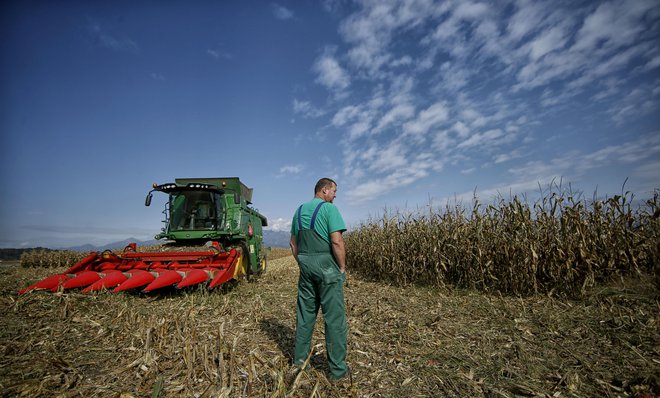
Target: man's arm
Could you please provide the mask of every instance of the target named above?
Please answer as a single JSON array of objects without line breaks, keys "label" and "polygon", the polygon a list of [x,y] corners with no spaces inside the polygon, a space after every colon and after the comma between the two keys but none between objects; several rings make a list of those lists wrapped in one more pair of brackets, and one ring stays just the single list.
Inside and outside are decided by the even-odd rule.
[{"label": "man's arm", "polygon": [[346,271],[346,262],[344,241],[342,235],[342,231],[331,232],[330,236],[332,244],[332,251],[342,273]]},{"label": "man's arm", "polygon": [[296,261],[297,263],[298,261],[298,252],[296,239],[295,235],[291,235],[290,243],[290,247],[293,255]]}]

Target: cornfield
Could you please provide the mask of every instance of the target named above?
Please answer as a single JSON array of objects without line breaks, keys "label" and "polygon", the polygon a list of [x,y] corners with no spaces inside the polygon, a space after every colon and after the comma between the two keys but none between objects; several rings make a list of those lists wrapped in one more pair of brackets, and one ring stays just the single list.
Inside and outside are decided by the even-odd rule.
[{"label": "cornfield", "polygon": [[470,210],[459,204],[447,205],[442,212],[432,208],[414,213],[387,212],[380,218],[370,219],[345,236],[348,268],[370,278],[389,281],[402,285],[416,283],[444,286],[467,287],[516,295],[526,295],[538,293],[577,296],[598,283],[617,276],[642,273],[656,274],[660,252],[660,190],[656,190],[652,199],[637,207],[633,206],[633,194],[627,193],[602,200],[586,201],[582,195],[559,191],[547,193],[532,205],[516,196],[507,201],[501,197],[492,204],[484,205],[475,196]]}]

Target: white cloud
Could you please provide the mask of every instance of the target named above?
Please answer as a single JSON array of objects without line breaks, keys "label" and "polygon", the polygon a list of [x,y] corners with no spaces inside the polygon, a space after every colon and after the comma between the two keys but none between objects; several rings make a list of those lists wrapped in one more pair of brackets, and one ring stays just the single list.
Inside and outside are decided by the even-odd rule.
[{"label": "white cloud", "polygon": [[[660,180],[660,163],[656,160],[660,154],[660,135],[656,133],[641,137],[637,140],[622,144],[605,147],[586,154],[576,151],[571,152],[546,162],[537,160],[528,162],[522,166],[509,169],[510,174],[515,178],[513,182],[495,184],[488,188],[476,190],[477,197],[483,202],[496,197],[520,194],[528,192],[539,192],[539,188],[544,188],[563,179],[570,180],[578,179],[590,170],[610,164],[640,163],[634,170],[634,177],[639,181],[638,185],[646,189],[654,189]],[[443,205],[447,200],[472,201],[475,191],[467,191],[449,198],[434,201],[436,205]],[[475,169],[469,169],[461,172],[467,175]]]},{"label": "white cloud", "polygon": [[404,133],[417,136],[424,135],[432,128],[441,124],[448,120],[449,114],[449,110],[446,103],[444,102],[438,102],[433,104],[426,109],[420,111],[416,119],[405,124],[404,127]]},{"label": "white cloud", "polygon": [[350,81],[348,74],[344,70],[336,59],[330,54],[324,54],[316,60],[313,69],[317,74],[316,82],[321,84],[331,90],[337,90],[342,91],[349,87]]},{"label": "white cloud", "polygon": [[555,26],[547,31],[543,32],[532,41],[529,44],[531,59],[535,61],[552,51],[563,48],[568,40],[569,31],[567,26]]},{"label": "white cloud", "polygon": [[343,126],[355,118],[360,112],[360,108],[356,106],[350,105],[352,106],[347,106],[339,110],[334,116],[332,120],[332,124],[338,127]]},{"label": "white cloud", "polygon": [[524,194],[530,192],[539,192],[540,188],[546,187],[561,179],[561,175],[547,175],[528,180],[509,183],[503,183],[483,189],[477,189],[457,194],[451,197],[447,197],[439,200],[433,201],[433,205],[437,206],[441,206],[447,203],[463,203],[461,204],[471,203],[475,195],[481,203],[487,203],[492,200],[500,198],[508,199],[511,196]]},{"label": "white cloud", "polygon": [[440,153],[445,153],[450,152],[452,148],[456,145],[456,138],[451,137],[448,130],[437,131],[433,138],[432,147]]},{"label": "white cloud", "polygon": [[542,175],[565,175],[580,176],[593,169],[613,164],[640,163],[649,159],[655,160],[660,154],[660,133],[656,132],[649,135],[642,136],[637,139],[617,145],[611,145],[586,154],[578,151],[573,151],[547,161],[534,160],[518,167],[509,168],[510,173],[523,179],[527,179]]},{"label": "white cloud", "polygon": [[652,50],[653,46],[649,43],[642,43],[619,52],[611,56],[586,70],[583,74],[567,84],[566,87],[569,90],[576,88],[581,88],[605,76],[611,76],[616,72],[625,68],[636,58],[643,54],[647,53]]},{"label": "white cloud", "polygon": [[492,129],[485,132],[475,134],[460,143],[457,147],[459,149],[477,146],[492,146],[496,144],[498,139],[502,137],[505,134],[499,129]]},{"label": "white cloud", "polygon": [[520,40],[539,27],[542,26],[542,21],[545,16],[545,12],[542,3],[532,0],[520,0],[515,1],[517,9],[515,13],[510,19],[507,25],[507,31],[511,40],[516,41]]},{"label": "white cloud", "polygon": [[339,110],[332,118],[332,124],[336,127],[343,127],[348,133],[346,138],[350,141],[354,141],[362,137],[367,136],[376,131],[372,131],[373,123],[385,101],[380,96],[376,96],[369,101],[359,106],[347,106]]},{"label": "white cloud", "polygon": [[271,4],[273,14],[277,19],[282,20],[288,20],[293,18],[294,16],[294,12],[289,9],[285,7],[275,3]]},{"label": "white cloud", "polygon": [[522,156],[519,150],[515,150],[510,152],[502,153],[496,155],[493,160],[495,164],[497,164],[511,161],[512,160],[522,157]]},{"label": "white cloud", "polygon": [[660,54],[656,55],[651,59],[644,65],[644,70],[647,71],[660,67]]},{"label": "white cloud", "polygon": [[596,167],[607,162],[626,163],[633,163],[650,157],[654,157],[660,154],[660,135],[644,136],[636,141],[627,142],[617,145],[612,145],[583,156],[578,163],[578,168],[585,169]]},{"label": "white cloud", "polygon": [[471,107],[466,107],[460,112],[460,116],[468,123],[471,128],[477,128],[485,126],[487,123],[487,118],[483,116],[480,112],[475,109]]},{"label": "white cloud", "polygon": [[268,222],[269,226],[265,228],[274,231],[282,231],[287,232],[291,230],[291,227],[292,219],[278,218],[274,219],[269,219]]},{"label": "white cloud", "polygon": [[[350,203],[356,204],[366,202],[374,198],[392,191],[401,189],[428,175],[428,171],[434,164],[423,162],[419,162],[415,164],[411,164],[404,168],[399,169],[381,178],[373,179],[363,182],[356,186],[351,187],[347,194],[347,198]],[[434,165],[438,168],[442,166]]]},{"label": "white cloud", "polygon": [[362,2],[363,8],[343,21],[340,27],[340,32],[345,41],[354,45],[347,54],[352,66],[358,70],[372,77],[381,77],[382,68],[401,65],[396,61],[390,63],[393,59],[397,60],[405,59],[400,57],[396,58],[388,51],[388,47],[391,43],[397,30],[409,30],[414,29],[430,16],[438,14],[444,6],[429,0],[409,0],[398,2]]},{"label": "white cloud", "polygon": [[374,130],[377,131],[381,131],[386,128],[400,123],[411,118],[414,115],[415,109],[411,104],[397,104],[381,117],[377,125]]},{"label": "white cloud", "polygon": [[326,12],[333,13],[337,12],[342,9],[343,4],[345,0],[322,0],[323,7]]},{"label": "white cloud", "polygon": [[458,121],[452,126],[452,130],[456,132],[459,138],[465,138],[469,135],[470,131],[470,130],[462,121]]},{"label": "white cloud", "polygon": [[654,189],[658,189],[660,182],[660,160],[653,159],[647,163],[644,163],[635,169],[634,170],[634,177],[642,181],[642,183]]},{"label": "white cloud", "polygon": [[233,59],[233,55],[230,53],[212,49],[207,49],[206,52],[209,56],[215,59],[220,59],[220,58],[228,60]]},{"label": "white cloud", "polygon": [[412,58],[408,55],[406,55],[394,61],[392,61],[389,65],[389,66],[395,68],[401,66],[407,66],[412,64],[413,62]]},{"label": "white cloud", "polygon": [[360,155],[361,159],[366,161],[370,170],[384,172],[404,167],[409,163],[406,158],[405,149],[400,143],[391,143],[385,147],[375,146],[368,149]]},{"label": "white cloud", "polygon": [[304,167],[304,166],[300,164],[295,164],[297,165],[290,165],[282,166],[279,171],[280,175],[289,174],[298,174],[303,171]]},{"label": "white cloud", "polygon": [[325,114],[323,110],[318,108],[314,106],[308,101],[300,101],[294,98],[293,103],[293,110],[294,114],[300,115],[304,118],[316,118],[321,116]]},{"label": "white cloud", "polygon": [[440,67],[438,75],[442,81],[435,86],[435,91],[440,92],[447,90],[452,92],[456,92],[468,85],[470,79],[473,73],[461,63],[444,62]]},{"label": "white cloud", "polygon": [[[495,7],[492,3],[472,1],[379,1],[357,0],[357,9],[340,23],[339,33],[344,41],[341,46],[327,48],[314,64],[315,80],[335,96],[327,103],[331,107],[328,127],[341,134],[344,176],[349,180],[349,200],[360,202],[410,184],[448,165],[468,175],[478,163],[483,170],[509,167],[516,187],[524,187],[537,178],[550,179],[569,171],[561,162],[572,165],[578,174],[599,162],[597,150],[577,163],[568,152],[552,158],[561,138],[550,143],[540,135],[562,137],[555,131],[548,131],[544,123],[551,117],[557,125],[568,125],[563,112],[576,106],[576,97],[587,111],[570,121],[571,134],[592,134],[580,127],[608,113],[619,123],[660,110],[660,82],[639,90],[634,79],[660,65],[654,43],[660,25],[649,26],[649,21],[660,17],[660,6],[650,0],[630,0],[634,5],[605,0],[598,3],[563,3],[511,0],[508,7]],[[621,12],[623,23],[616,27],[614,15]],[[337,92],[346,92],[350,85],[350,94],[338,99]],[[611,153],[623,156],[623,149],[611,149]],[[632,129],[627,135],[632,139],[640,132]],[[543,143],[547,148],[537,148],[532,143]],[[524,167],[518,167],[523,159],[530,160]]]},{"label": "white cloud", "polygon": [[612,105],[608,111],[612,118],[617,124],[621,125],[628,120],[658,111],[660,104],[658,100],[653,93],[654,87],[638,87],[620,94],[620,99]]},{"label": "white cloud", "polygon": [[110,33],[104,29],[97,23],[91,20],[89,20],[88,28],[95,43],[101,46],[117,52],[126,52],[139,53],[140,49],[136,42],[127,37],[121,37]]},{"label": "white cloud", "polygon": [[434,33],[433,32],[432,39],[435,41],[439,41],[446,40],[454,36],[458,35],[459,31],[458,21],[452,18],[448,18],[437,26]]},{"label": "white cloud", "polygon": [[[627,67],[635,59],[651,53],[653,47],[648,39],[641,39],[645,29],[642,19],[656,8],[657,13],[657,3],[646,0],[635,0],[627,2],[603,2],[593,10],[589,10],[584,20],[575,18],[581,13],[568,14],[564,11],[547,9],[542,11],[548,21],[557,20],[556,15],[561,13],[565,16],[562,20],[539,31],[530,43],[522,45],[530,55],[530,62],[525,64],[521,63],[517,75],[518,83],[513,90],[529,89],[554,83],[565,83],[572,96],[579,94],[583,90],[574,90],[592,82],[598,78],[609,76]],[[573,43],[569,42],[569,37],[575,30]],[[542,26],[549,25],[545,21]]]},{"label": "white cloud", "polygon": [[432,172],[439,172],[443,167],[443,161],[437,159],[435,154],[431,150],[426,151],[412,150],[411,141],[403,138],[388,142],[383,145],[374,144],[365,148],[356,148],[351,144],[345,151],[345,159],[347,163],[346,174],[350,181],[347,196],[349,202],[354,203],[366,202],[376,197],[412,184]]},{"label": "white cloud", "polygon": [[481,18],[489,13],[489,8],[487,4],[478,2],[476,3],[468,1],[461,1],[458,6],[454,11],[454,16],[464,20],[477,19]]},{"label": "white cloud", "polygon": [[595,11],[586,17],[582,26],[577,34],[576,42],[573,49],[577,51],[593,50],[598,46],[612,46],[616,47],[633,42],[638,33],[644,30],[644,26],[638,23],[639,18],[652,8],[657,7],[657,2],[650,0],[636,0],[624,2],[616,1],[605,2],[599,5]]}]

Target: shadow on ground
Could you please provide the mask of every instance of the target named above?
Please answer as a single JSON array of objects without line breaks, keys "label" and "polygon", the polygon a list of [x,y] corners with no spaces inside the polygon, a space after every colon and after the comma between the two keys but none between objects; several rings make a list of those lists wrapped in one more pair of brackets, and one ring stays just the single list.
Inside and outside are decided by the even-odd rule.
[{"label": "shadow on ground", "polygon": [[293,362],[294,349],[295,343],[295,331],[291,328],[285,325],[278,320],[273,318],[269,318],[260,321],[260,326],[263,332],[267,334],[270,339],[276,342],[283,355],[285,356],[290,364]]},{"label": "shadow on ground", "polygon": [[[269,318],[261,321],[260,326],[263,332],[267,334],[269,338],[276,342],[283,355],[284,355],[290,365],[293,364],[295,344],[295,331],[278,320],[273,318]],[[324,348],[320,347],[313,347],[314,352],[309,362],[309,366],[320,371],[327,371],[328,367],[327,358],[326,359]],[[316,350],[320,348],[320,351]]]}]

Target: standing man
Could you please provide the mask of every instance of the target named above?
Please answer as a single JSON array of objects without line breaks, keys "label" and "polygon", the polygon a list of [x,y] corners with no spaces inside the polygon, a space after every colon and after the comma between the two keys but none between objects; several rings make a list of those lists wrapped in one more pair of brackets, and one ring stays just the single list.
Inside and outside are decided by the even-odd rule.
[{"label": "standing man", "polygon": [[303,365],[311,352],[311,341],[318,310],[322,308],[325,324],[326,347],[331,379],[338,380],[344,377],[349,370],[346,363],[347,341],[347,326],[343,287],[346,276],[345,271],[346,264],[344,243],[342,234],[346,229],[344,222],[336,206],[332,203],[336,196],[337,188],[336,182],[328,178],[320,178],[315,187],[315,196],[312,200],[301,205],[295,213],[292,222],[290,247],[300,269],[298,289],[294,365]]}]

